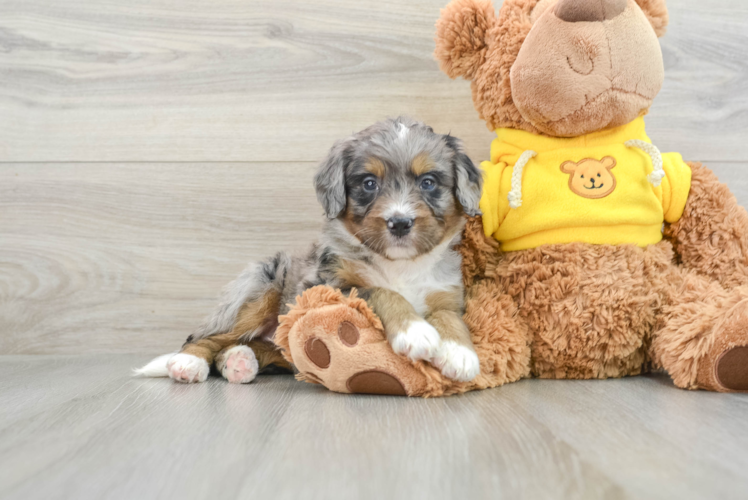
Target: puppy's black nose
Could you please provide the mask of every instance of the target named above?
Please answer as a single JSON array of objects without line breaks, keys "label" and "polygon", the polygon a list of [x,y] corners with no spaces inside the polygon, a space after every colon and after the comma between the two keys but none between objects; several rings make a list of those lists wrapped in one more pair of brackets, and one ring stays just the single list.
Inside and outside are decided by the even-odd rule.
[{"label": "puppy's black nose", "polygon": [[387,220],[387,226],[392,234],[398,237],[403,237],[409,233],[413,225],[414,220],[407,218],[394,218]]}]

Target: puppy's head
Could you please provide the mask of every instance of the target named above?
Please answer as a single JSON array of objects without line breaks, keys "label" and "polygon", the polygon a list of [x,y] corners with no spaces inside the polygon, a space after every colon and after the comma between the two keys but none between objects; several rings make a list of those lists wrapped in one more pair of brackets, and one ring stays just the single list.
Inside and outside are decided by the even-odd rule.
[{"label": "puppy's head", "polygon": [[448,135],[436,134],[431,127],[403,117],[380,122],[336,144],[322,164],[315,178],[317,195],[329,219],[336,219],[361,243],[373,251],[390,259],[410,259],[429,252],[445,240],[452,237],[461,229],[465,214],[473,216],[478,214],[482,180],[480,172],[464,152],[460,141]]}]

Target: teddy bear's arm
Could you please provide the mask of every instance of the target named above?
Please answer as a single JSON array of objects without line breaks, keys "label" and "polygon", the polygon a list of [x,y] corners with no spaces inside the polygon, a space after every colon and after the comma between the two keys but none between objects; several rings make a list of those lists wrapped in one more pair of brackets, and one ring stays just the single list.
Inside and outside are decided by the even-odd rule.
[{"label": "teddy bear's arm", "polygon": [[488,277],[492,277],[498,261],[501,257],[501,252],[498,242],[494,239],[485,236],[483,229],[482,221],[480,216],[469,218],[467,223],[459,249],[462,256],[462,271],[464,283],[466,288],[472,286],[475,282]]},{"label": "teddy bear's arm", "polygon": [[665,237],[671,241],[681,264],[685,267],[719,282],[727,288],[748,284],[748,214],[725,185],[720,182],[712,171],[698,163],[689,163],[692,173],[691,188],[683,215],[676,223],[665,225]]}]

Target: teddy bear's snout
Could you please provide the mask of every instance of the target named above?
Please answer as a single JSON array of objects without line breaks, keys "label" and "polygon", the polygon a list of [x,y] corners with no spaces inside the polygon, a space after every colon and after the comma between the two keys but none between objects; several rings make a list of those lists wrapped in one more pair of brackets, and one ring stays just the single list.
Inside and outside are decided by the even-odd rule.
[{"label": "teddy bear's snout", "polygon": [[557,17],[566,22],[600,22],[612,19],[623,13],[627,5],[627,0],[559,0],[555,8],[555,13]]}]

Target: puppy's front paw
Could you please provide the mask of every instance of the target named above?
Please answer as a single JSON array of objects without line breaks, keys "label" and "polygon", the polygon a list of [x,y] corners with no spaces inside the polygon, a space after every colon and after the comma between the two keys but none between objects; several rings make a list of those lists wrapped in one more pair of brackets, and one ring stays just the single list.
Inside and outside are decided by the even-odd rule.
[{"label": "puppy's front paw", "polygon": [[223,376],[231,383],[237,383],[244,384],[253,381],[257,375],[259,370],[258,362],[254,352],[250,347],[243,345],[239,345],[226,350],[225,355],[217,364]]},{"label": "puppy's front paw", "polygon": [[204,359],[188,354],[180,353],[175,355],[167,362],[167,366],[170,378],[176,381],[186,383],[203,382],[207,379],[210,369],[209,365]]},{"label": "puppy's front paw", "polygon": [[478,356],[473,349],[457,343],[453,341],[448,340],[441,343],[432,362],[441,372],[447,378],[460,382],[467,382],[473,380],[480,372],[480,364]]},{"label": "puppy's front paw", "polygon": [[406,329],[392,337],[390,342],[394,352],[400,355],[406,356],[412,360],[431,360],[435,354],[439,346],[440,338],[439,334],[435,328],[424,320],[418,320],[410,323]]}]

